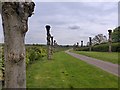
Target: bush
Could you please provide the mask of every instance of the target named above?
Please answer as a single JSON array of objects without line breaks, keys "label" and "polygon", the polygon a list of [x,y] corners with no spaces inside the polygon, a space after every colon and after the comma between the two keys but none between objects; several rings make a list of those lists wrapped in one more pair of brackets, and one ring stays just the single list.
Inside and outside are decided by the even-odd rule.
[{"label": "bush", "polygon": [[34,61],[39,60],[41,60],[42,57],[46,56],[46,50],[45,49],[41,47],[31,46],[32,47],[28,47],[26,50],[26,65],[30,64]]},{"label": "bush", "polygon": [[2,72],[2,77],[1,77],[3,81],[4,79],[5,68],[4,65],[4,51],[2,45],[0,48],[0,69]]},{"label": "bush", "polygon": [[[40,46],[28,46],[30,47],[26,46],[26,66],[27,66],[32,63],[32,62],[36,60],[40,60],[42,57],[46,56],[46,49]],[[1,56],[0,54],[1,57],[0,58],[0,68],[4,73],[4,51],[2,47],[0,50],[1,54],[0,52]]]}]

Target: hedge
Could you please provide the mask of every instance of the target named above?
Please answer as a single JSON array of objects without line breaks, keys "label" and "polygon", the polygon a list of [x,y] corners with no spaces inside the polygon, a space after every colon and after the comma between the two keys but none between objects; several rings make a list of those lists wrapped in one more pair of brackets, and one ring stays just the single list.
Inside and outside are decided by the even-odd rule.
[{"label": "hedge", "polygon": [[[92,46],[92,51],[97,51],[104,52],[108,52],[109,46],[108,44],[102,44],[98,45]],[[120,44],[118,43],[112,43],[112,52],[120,52]],[[81,47],[76,50],[78,51],[89,51],[89,47]]]}]

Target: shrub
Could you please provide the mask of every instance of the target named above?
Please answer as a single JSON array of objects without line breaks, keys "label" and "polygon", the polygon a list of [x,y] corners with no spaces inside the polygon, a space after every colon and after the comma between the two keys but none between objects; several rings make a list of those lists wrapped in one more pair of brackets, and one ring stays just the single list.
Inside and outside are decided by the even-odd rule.
[{"label": "shrub", "polygon": [[31,46],[32,47],[27,47],[26,52],[26,65],[28,65],[32,63],[34,62],[32,61],[41,60],[42,57],[46,56],[46,50],[45,49],[41,47]]},{"label": "shrub", "polygon": [[[2,76],[1,74],[2,78],[2,81],[4,81],[4,75],[5,71],[4,62],[4,51],[2,45],[0,48],[0,69],[2,72]],[[4,82],[1,83],[4,84]]]}]

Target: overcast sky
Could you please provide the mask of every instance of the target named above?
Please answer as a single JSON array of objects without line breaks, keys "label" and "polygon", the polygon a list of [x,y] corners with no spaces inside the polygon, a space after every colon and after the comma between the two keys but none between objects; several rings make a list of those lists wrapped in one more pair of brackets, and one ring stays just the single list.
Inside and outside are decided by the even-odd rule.
[{"label": "overcast sky", "polygon": [[[118,3],[116,2],[37,2],[36,0],[36,5],[34,14],[33,16],[29,18],[29,31],[27,32],[26,39],[25,38],[26,43],[35,43],[46,44],[46,34],[45,25],[47,24],[51,25],[51,35],[53,35],[56,40],[57,40],[58,44],[69,44],[73,45],[74,43],[79,42],[82,40],[83,40],[85,44],[88,42],[88,37],[93,37],[98,34],[103,34],[107,36],[108,32],[106,31],[109,29],[113,29],[118,26]],[[3,38],[2,25],[1,21],[0,22],[0,42],[3,42]],[[1,20],[1,17],[0,19]]]}]

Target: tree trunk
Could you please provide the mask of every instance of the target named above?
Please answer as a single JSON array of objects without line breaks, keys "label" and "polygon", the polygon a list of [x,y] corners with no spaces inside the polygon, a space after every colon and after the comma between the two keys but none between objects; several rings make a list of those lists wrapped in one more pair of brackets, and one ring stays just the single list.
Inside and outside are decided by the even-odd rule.
[{"label": "tree trunk", "polygon": [[4,2],[2,6],[2,20],[3,24],[4,38],[4,49],[5,67],[5,88],[26,88],[26,73],[25,56],[25,47],[24,43],[25,35],[28,29],[28,17],[30,17],[31,16],[33,11],[34,11],[34,6],[35,6],[33,2],[28,2],[30,3],[24,2]]},{"label": "tree trunk", "polygon": [[47,50],[47,59],[50,60],[51,60],[51,47],[52,46],[48,45]]},{"label": "tree trunk", "polygon": [[53,36],[51,36],[51,57],[52,59],[53,51]]}]

